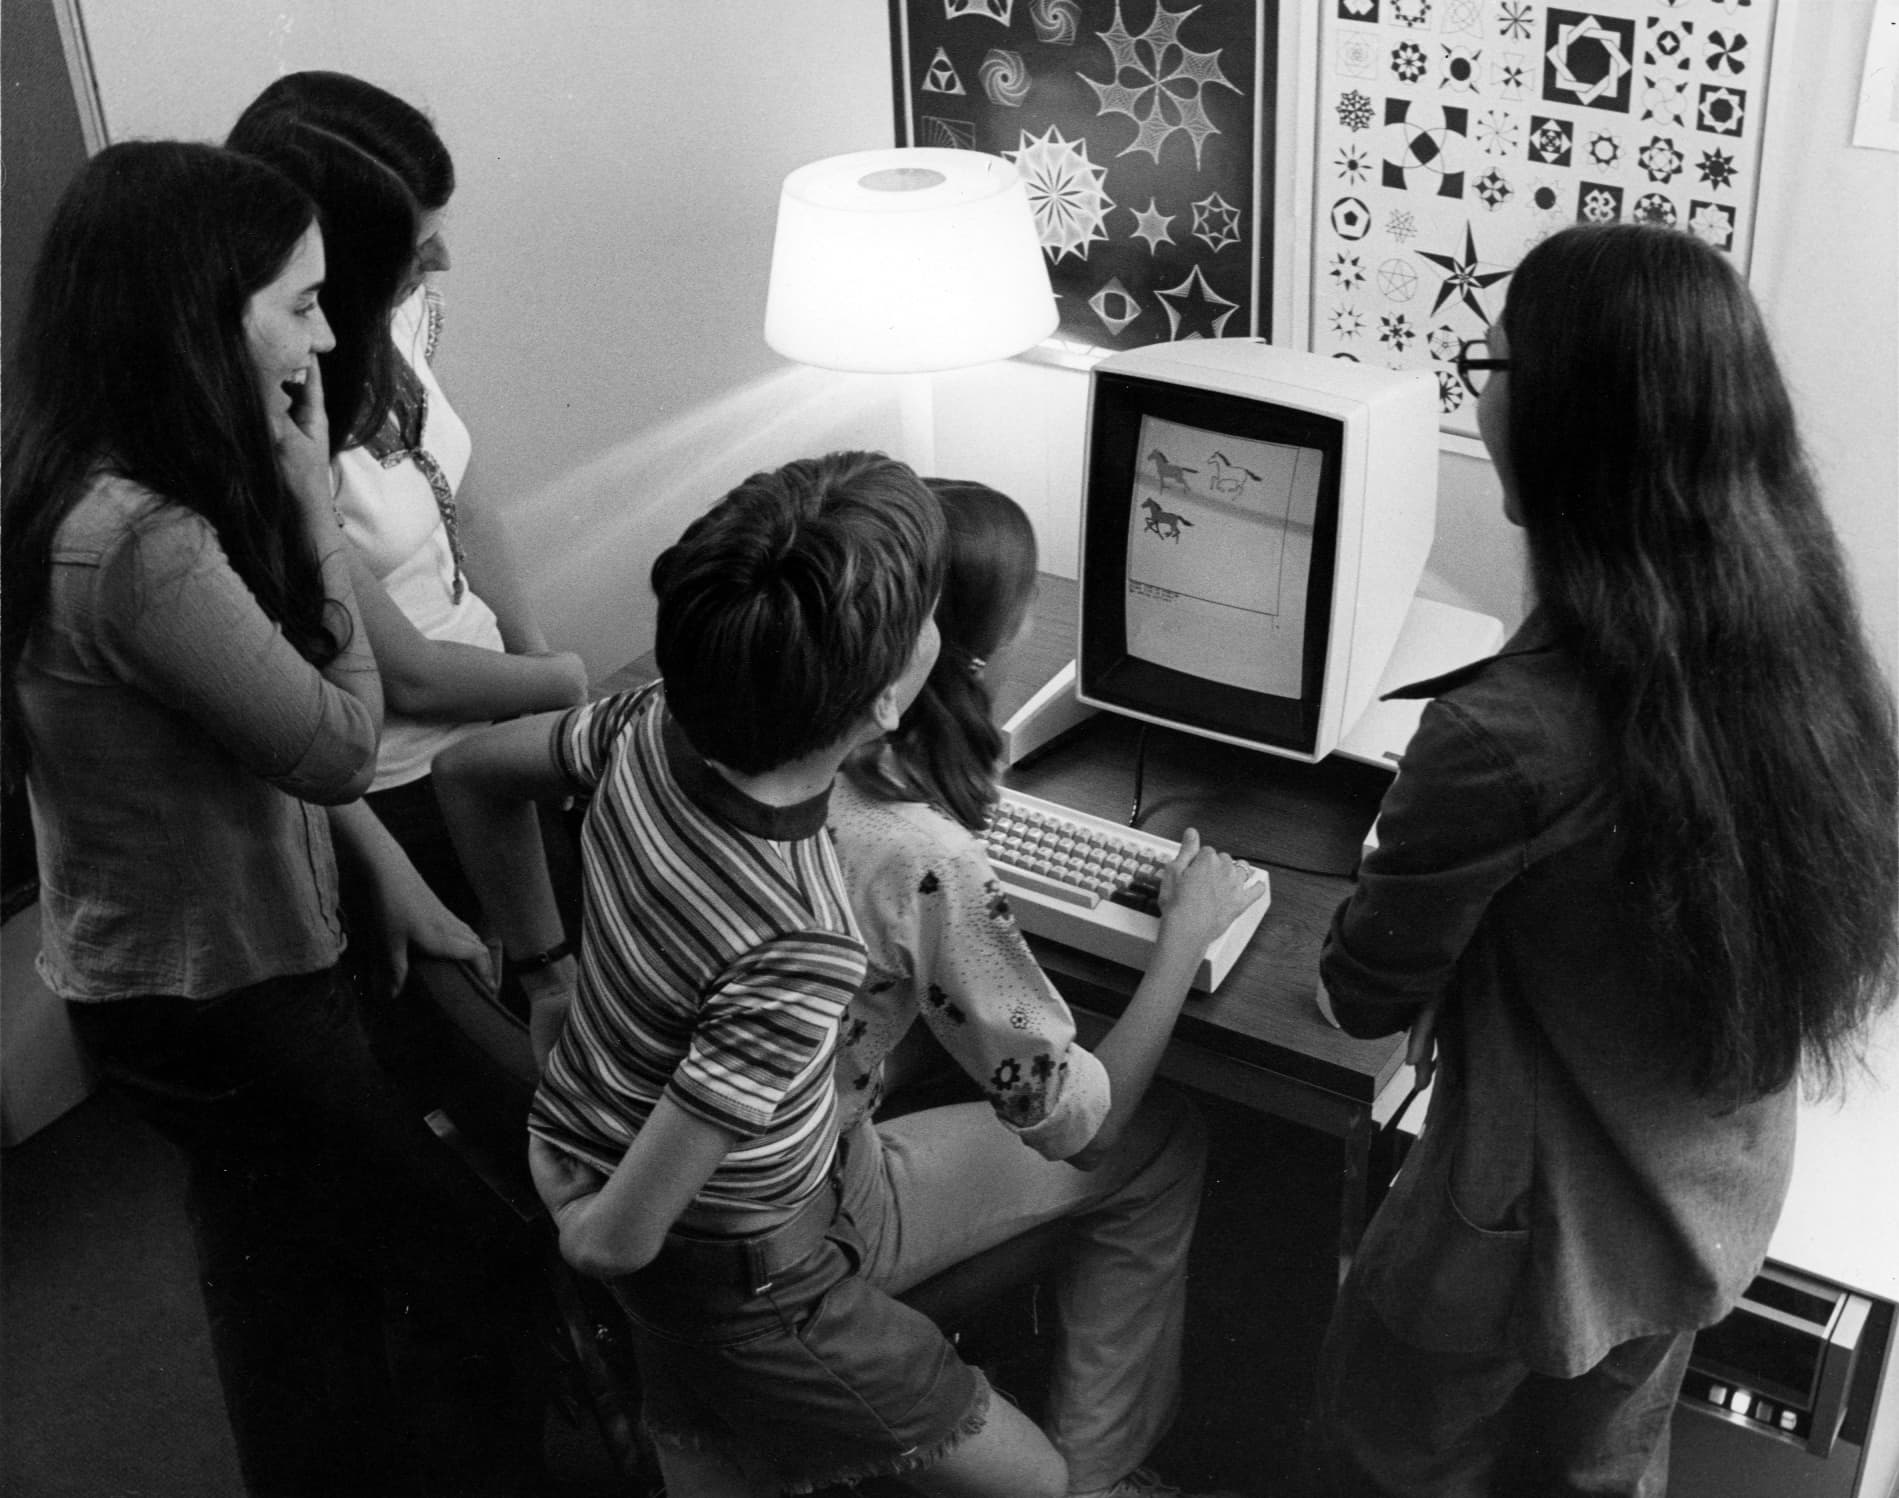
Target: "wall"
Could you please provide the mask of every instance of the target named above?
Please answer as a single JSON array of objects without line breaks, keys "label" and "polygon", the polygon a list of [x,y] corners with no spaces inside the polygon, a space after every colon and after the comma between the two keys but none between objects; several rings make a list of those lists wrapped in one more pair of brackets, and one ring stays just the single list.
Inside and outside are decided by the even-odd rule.
[{"label": "wall", "polygon": [[[1830,508],[1850,553],[1868,622],[1890,676],[1899,672],[1899,154],[1850,147],[1851,119],[1873,0],[1781,0],[1782,24],[1794,25],[1776,80],[1752,279],[1774,329]],[[1059,571],[1074,568],[1085,376],[1019,362],[1006,369],[938,377],[938,466],[999,482],[1038,512],[1046,560]],[[1516,533],[1501,519],[1499,490],[1488,462],[1447,452],[1441,456],[1438,536],[1420,590],[1427,596],[1519,622],[1526,603],[1523,557]]]},{"label": "wall", "polygon": [[429,109],[455,157],[460,184],[450,214],[449,320],[439,367],[476,440],[475,482],[509,516],[527,580],[551,635],[602,674],[651,645],[650,560],[691,518],[745,473],[812,450],[898,444],[898,404],[887,382],[789,367],[761,339],[764,296],[779,181],[807,161],[892,140],[884,0],[717,4],[489,0],[192,0],[80,0],[109,136],[222,137],[245,103],[278,73],[322,66],[361,74]]},{"label": "wall", "polygon": [[[216,137],[267,78],[295,67],[329,66],[359,72],[431,108],[459,163],[444,377],[477,435],[479,483],[512,518],[525,569],[554,635],[604,671],[650,642],[646,567],[687,518],[745,472],[801,452],[857,443],[905,450],[896,398],[887,381],[789,368],[764,346],[759,331],[778,181],[802,161],[890,140],[886,13],[882,0],[812,0],[805,4],[512,4],[507,0],[283,0],[267,9],[249,0],[84,0],[109,132]],[[1779,338],[1836,521],[1850,544],[1864,606],[1888,667],[1899,675],[1899,155],[1850,148],[1850,113],[1873,0],[1782,5],[1796,26],[1776,84],[1754,277]],[[936,377],[936,468],[993,482],[1020,497],[1036,519],[1047,566],[1073,572],[1085,379],[1074,372],[1018,362]],[[1422,591],[1517,622],[1524,608],[1522,557],[1487,462],[1448,453],[1441,458],[1440,520]]]}]

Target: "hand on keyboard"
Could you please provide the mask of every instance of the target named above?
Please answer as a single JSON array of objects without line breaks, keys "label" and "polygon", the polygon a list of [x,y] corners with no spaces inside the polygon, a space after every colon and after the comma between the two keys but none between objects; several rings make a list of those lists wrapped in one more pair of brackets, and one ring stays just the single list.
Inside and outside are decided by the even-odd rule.
[{"label": "hand on keyboard", "polygon": [[992,864],[1008,892],[1013,912],[1022,929],[1143,971],[1161,934],[1164,885],[1174,924],[1191,923],[1169,940],[1192,939],[1205,950],[1193,985],[1205,993],[1214,990],[1245,949],[1271,897],[1266,874],[1203,847],[1194,835],[1192,852],[1181,843],[1005,788],[994,807],[984,840]]},{"label": "hand on keyboard", "polygon": [[1181,837],[1179,854],[1164,868],[1159,883],[1158,900],[1163,938],[1171,933],[1200,953],[1249,906],[1268,892],[1265,879],[1249,866],[1202,843],[1196,829],[1187,828]]}]

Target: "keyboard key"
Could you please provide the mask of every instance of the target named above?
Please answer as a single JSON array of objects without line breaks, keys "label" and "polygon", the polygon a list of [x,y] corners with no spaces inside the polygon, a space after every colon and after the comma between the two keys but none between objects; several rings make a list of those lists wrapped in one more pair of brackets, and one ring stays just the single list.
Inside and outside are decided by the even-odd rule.
[{"label": "keyboard key", "polygon": [[1004,875],[1006,882],[1021,888],[1030,889],[1084,909],[1091,909],[1101,901],[1095,890],[1079,886],[1070,880],[1047,872],[1016,866],[997,864],[998,872]]}]

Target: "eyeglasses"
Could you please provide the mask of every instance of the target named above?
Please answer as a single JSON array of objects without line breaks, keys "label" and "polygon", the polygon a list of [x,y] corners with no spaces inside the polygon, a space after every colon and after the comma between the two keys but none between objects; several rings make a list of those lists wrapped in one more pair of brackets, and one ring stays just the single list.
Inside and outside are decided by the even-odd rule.
[{"label": "eyeglasses", "polygon": [[1488,342],[1484,337],[1462,341],[1453,364],[1457,374],[1473,397],[1480,396],[1488,380],[1490,371],[1509,370],[1510,360],[1491,357]]}]

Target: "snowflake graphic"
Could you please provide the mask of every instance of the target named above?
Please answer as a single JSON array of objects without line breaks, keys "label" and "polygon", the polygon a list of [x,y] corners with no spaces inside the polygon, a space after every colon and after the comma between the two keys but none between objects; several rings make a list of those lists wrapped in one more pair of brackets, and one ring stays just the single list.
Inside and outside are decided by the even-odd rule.
[{"label": "snowflake graphic", "polygon": [[1447,0],[1439,29],[1446,34],[1461,34],[1480,39],[1484,36],[1483,19],[1483,9],[1478,0]]},{"label": "snowflake graphic", "polygon": [[1717,86],[1703,86],[1699,98],[1699,115],[1702,129],[1710,133],[1737,136],[1742,134],[1745,115],[1743,96],[1734,90]]},{"label": "snowflake graphic", "polygon": [[1472,135],[1486,155],[1501,157],[1515,156],[1521,141],[1521,125],[1517,118],[1502,110],[1488,110],[1478,115]]},{"label": "snowflake graphic", "polygon": [[1386,224],[1386,233],[1400,244],[1407,243],[1419,233],[1415,215],[1410,210],[1399,208],[1391,211]]},{"label": "snowflake graphic", "polygon": [[1678,221],[1678,212],[1672,201],[1664,194],[1652,191],[1637,198],[1630,210],[1631,222],[1668,227],[1674,227]]},{"label": "snowflake graphic", "polygon": [[1168,314],[1171,339],[1207,337],[1221,337],[1227,322],[1238,305],[1215,292],[1199,266],[1195,265],[1186,277],[1174,287],[1154,292]]},{"label": "snowflake graphic", "polygon": [[1665,126],[1686,127],[1691,103],[1692,80],[1685,78],[1672,78],[1664,74],[1645,74],[1645,100],[1642,117],[1644,121],[1653,121]]},{"label": "snowflake graphic", "polygon": [[1509,0],[1499,6],[1498,29],[1500,35],[1513,40],[1529,40],[1533,35],[1535,7],[1528,3],[1513,3]]},{"label": "snowflake graphic", "polygon": [[1649,141],[1638,154],[1638,161],[1652,183],[1666,184],[1682,171],[1685,159],[1673,142],[1663,137],[1657,136]]},{"label": "snowflake graphic", "polygon": [[1523,207],[1529,210],[1536,223],[1536,236],[1531,241],[1532,245],[1559,225],[1569,221],[1569,212],[1563,200],[1563,189],[1555,177],[1531,177],[1531,183],[1523,192]]},{"label": "snowflake graphic", "polygon": [[1380,315],[1378,341],[1400,354],[1404,353],[1416,335],[1416,330],[1412,327],[1406,314],[1401,312]]},{"label": "snowflake graphic", "polygon": [[1505,206],[1514,195],[1513,187],[1498,171],[1492,169],[1479,178],[1473,186],[1476,194],[1490,210],[1495,211]]},{"label": "snowflake graphic", "polygon": [[1461,381],[1453,371],[1436,371],[1440,414],[1453,414],[1465,404],[1465,396]]},{"label": "snowflake graphic", "polygon": [[1099,289],[1089,301],[1090,308],[1112,335],[1117,335],[1141,315],[1141,304],[1127,289],[1118,277],[1114,277]]},{"label": "snowflake graphic", "polygon": [[1604,132],[1598,132],[1591,136],[1587,149],[1590,160],[1597,167],[1606,169],[1614,167],[1622,158],[1622,146],[1619,138]]},{"label": "snowflake graphic", "polygon": [[1747,37],[1740,32],[1730,33],[1715,31],[1709,34],[1706,61],[1707,68],[1714,72],[1726,71],[1731,74],[1739,74],[1746,70],[1747,64],[1742,55],[1747,45]]},{"label": "snowflake graphic", "polygon": [[1493,59],[1491,66],[1491,78],[1494,87],[1506,98],[1521,98],[1527,83],[1527,67],[1520,55],[1511,54],[1501,58]]},{"label": "snowflake graphic", "polygon": [[1559,165],[1568,165],[1571,146],[1570,127],[1567,122],[1554,119],[1533,119],[1529,147],[1531,157]]},{"label": "snowflake graphic", "polygon": [[1605,27],[1599,17],[1552,10],[1550,26],[1554,39],[1546,52],[1545,96],[1556,102],[1558,94],[1572,96],[1575,103],[1593,107],[1626,108],[1626,104],[1615,103],[1632,68],[1616,30]]},{"label": "snowflake graphic", "polygon": [[1342,127],[1355,132],[1369,128],[1374,118],[1373,102],[1369,96],[1359,90],[1352,90],[1345,93],[1338,102],[1336,112]]},{"label": "snowflake graphic", "polygon": [[1398,24],[1413,28],[1422,28],[1427,25],[1431,11],[1430,0],[1391,0],[1390,13],[1392,20]]},{"label": "snowflake graphic", "polygon": [[1446,90],[1453,92],[1478,93],[1482,48],[1441,44],[1442,64]]},{"label": "snowflake graphic", "polygon": [[1687,228],[1694,235],[1719,249],[1726,250],[1732,248],[1735,224],[1735,210],[1730,206],[1697,200],[1692,203]]},{"label": "snowflake graphic", "polygon": [[1455,358],[1461,346],[1461,340],[1456,330],[1448,324],[1439,324],[1430,330],[1426,337],[1426,346],[1432,358],[1441,362],[1449,362]]},{"label": "snowflake graphic", "polygon": [[1474,243],[1474,232],[1466,224],[1466,243],[1462,256],[1422,251],[1420,257],[1441,268],[1446,273],[1432,310],[1434,316],[1446,303],[1456,297],[1484,325],[1491,320],[1480,299],[1480,293],[1510,276],[1510,269],[1482,272]]},{"label": "snowflake graphic", "polygon": [[1427,70],[1427,58],[1422,48],[1414,42],[1406,41],[1398,44],[1391,53],[1391,65],[1393,73],[1403,82],[1414,83],[1420,80]]},{"label": "snowflake graphic", "polygon": [[1226,202],[1217,192],[1193,204],[1193,234],[1216,252],[1230,244],[1240,243],[1238,229],[1240,216],[1239,209]]},{"label": "snowflake graphic", "polygon": [[1168,228],[1175,216],[1159,213],[1152,195],[1146,210],[1134,210],[1137,222],[1131,237],[1144,240],[1149,246],[1150,253],[1156,252],[1162,243],[1174,243]]},{"label": "snowflake graphic", "polygon": [[1365,271],[1359,254],[1346,252],[1334,252],[1328,270],[1329,278],[1343,291],[1354,291],[1365,283]]},{"label": "snowflake graphic", "polygon": [[945,0],[945,12],[947,20],[967,16],[979,16],[999,22],[1006,27],[1010,24],[1014,0]]},{"label": "snowflake graphic", "polygon": [[1400,257],[1392,257],[1381,264],[1376,271],[1376,283],[1379,291],[1388,302],[1408,302],[1415,297],[1418,284],[1418,274],[1416,268],[1408,261]]},{"label": "snowflake graphic", "polygon": [[1690,21],[1667,23],[1662,18],[1650,16],[1648,20],[1648,34],[1643,62],[1652,66],[1671,65],[1680,70],[1687,70],[1691,65],[1688,49],[1693,33],[1694,22]]},{"label": "snowflake graphic", "polygon": [[1107,168],[1094,166],[1087,157],[1087,141],[1065,141],[1054,125],[1040,138],[1021,131],[1019,150],[1004,153],[1014,161],[1022,175],[1043,247],[1058,261],[1072,253],[1085,261],[1090,244],[1107,239],[1102,222],[1114,205],[1102,189]]},{"label": "snowflake graphic", "polygon": [[1592,187],[1584,190],[1580,196],[1580,215],[1583,221],[1594,224],[1611,223],[1618,221],[1620,208],[1618,195],[1611,189],[1600,187]]},{"label": "snowflake graphic", "polygon": [[1523,204],[1547,226],[1552,227],[1566,217],[1563,193],[1556,178],[1538,177],[1531,181],[1523,196]]},{"label": "snowflake graphic", "polygon": [[1374,79],[1377,74],[1378,51],[1375,38],[1367,33],[1348,31],[1337,37],[1337,71],[1344,76]]},{"label": "snowflake graphic", "polygon": [[1701,181],[1717,189],[1728,188],[1736,180],[1737,172],[1734,157],[1718,149],[1702,152],[1697,167]]},{"label": "snowflake graphic", "polygon": [[1329,319],[1331,331],[1337,337],[1344,340],[1353,340],[1361,336],[1366,326],[1364,314],[1354,305],[1341,303],[1330,310]]},{"label": "snowflake graphic", "polygon": [[1340,179],[1353,184],[1364,183],[1370,170],[1371,162],[1369,155],[1361,146],[1348,142],[1339,148],[1335,160],[1335,167]]},{"label": "snowflake graphic", "polygon": [[[1192,141],[1196,171],[1200,164],[1202,147],[1207,136],[1221,133],[1206,114],[1203,92],[1215,84],[1241,92],[1219,69],[1220,49],[1197,53],[1180,42],[1181,27],[1199,7],[1173,13],[1157,2],[1149,27],[1137,35],[1126,30],[1117,0],[1113,27],[1097,35],[1108,45],[1114,78],[1105,83],[1080,75],[1098,96],[1098,115],[1125,115],[1139,126],[1135,139],[1118,154],[1149,153],[1158,166],[1165,142],[1177,131],[1185,132]],[[1131,73],[1134,82],[1121,81]]]}]

